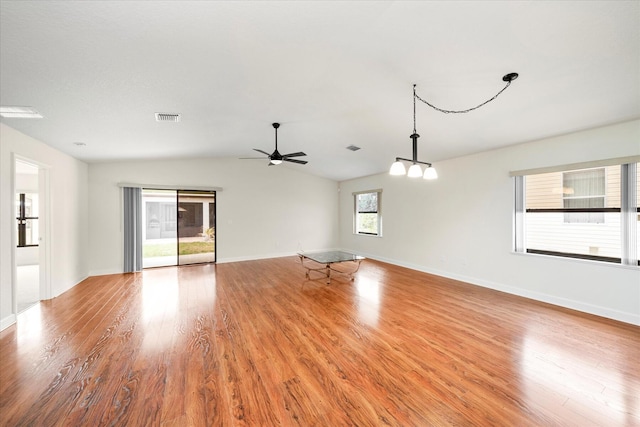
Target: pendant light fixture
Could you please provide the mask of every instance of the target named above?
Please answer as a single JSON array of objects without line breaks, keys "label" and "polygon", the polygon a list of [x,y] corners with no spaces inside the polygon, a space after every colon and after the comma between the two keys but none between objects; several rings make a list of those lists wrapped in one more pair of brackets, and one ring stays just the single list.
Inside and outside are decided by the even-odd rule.
[{"label": "pendant light fixture", "polygon": [[[417,178],[421,177],[428,180],[436,179],[438,176],[437,172],[431,163],[417,160],[417,141],[419,137],[416,130],[416,98],[436,110],[446,114],[453,113],[467,113],[481,107],[496,98],[518,77],[518,73],[510,73],[501,78],[506,84],[504,88],[500,90],[497,94],[488,100],[474,107],[464,110],[447,110],[439,108],[419,97],[416,93],[416,84],[413,85],[413,132],[410,138],[412,141],[412,159],[397,157],[389,170],[390,175],[406,175],[411,178]],[[411,166],[407,170],[403,162],[410,162]],[[426,165],[424,172],[421,165]]]},{"label": "pendant light fixture", "polygon": [[[422,177],[425,179],[433,179],[437,178],[437,173],[430,163],[417,160],[417,141],[419,137],[416,130],[416,86],[414,83],[413,88],[413,122],[414,126],[412,135],[410,137],[412,141],[412,150],[413,154],[411,159],[396,157],[396,161],[392,165],[390,171],[391,175],[406,175],[411,178],[417,178]],[[410,162],[412,163],[407,172],[403,161]],[[427,166],[423,175],[421,164]]]}]

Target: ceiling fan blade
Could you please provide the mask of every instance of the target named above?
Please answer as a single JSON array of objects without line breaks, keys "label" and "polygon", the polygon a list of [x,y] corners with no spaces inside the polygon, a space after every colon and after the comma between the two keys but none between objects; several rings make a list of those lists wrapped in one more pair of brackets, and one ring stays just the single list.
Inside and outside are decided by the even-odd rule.
[{"label": "ceiling fan blade", "polygon": [[294,163],[302,164],[306,164],[309,162],[295,159],[284,158],[281,160]]},{"label": "ceiling fan blade", "polygon": [[271,154],[259,149],[255,149],[254,147],[254,151],[257,151],[266,155],[270,157],[271,155]]},{"label": "ceiling fan blade", "polygon": [[283,157],[294,157],[305,156],[307,155],[303,152],[294,152],[296,153],[292,153],[283,155]]},{"label": "ceiling fan blade", "polygon": [[238,159],[263,159],[261,160],[267,159],[267,160],[270,158],[266,157],[268,158],[262,157],[243,157]]}]

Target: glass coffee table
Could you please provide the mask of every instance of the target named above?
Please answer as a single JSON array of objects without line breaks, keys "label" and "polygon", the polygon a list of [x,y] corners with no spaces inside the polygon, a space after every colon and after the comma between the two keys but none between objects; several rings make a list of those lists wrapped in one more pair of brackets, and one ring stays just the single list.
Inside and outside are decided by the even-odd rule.
[{"label": "glass coffee table", "polygon": [[[329,251],[325,252],[305,253],[298,253],[302,265],[306,270],[305,276],[309,281],[311,271],[322,272],[327,279],[327,285],[331,280],[331,273],[334,272],[347,275],[352,282],[354,279],[354,275],[358,270],[362,261],[365,257],[342,251]],[[338,264],[355,266],[355,269],[345,270],[334,268]]]}]

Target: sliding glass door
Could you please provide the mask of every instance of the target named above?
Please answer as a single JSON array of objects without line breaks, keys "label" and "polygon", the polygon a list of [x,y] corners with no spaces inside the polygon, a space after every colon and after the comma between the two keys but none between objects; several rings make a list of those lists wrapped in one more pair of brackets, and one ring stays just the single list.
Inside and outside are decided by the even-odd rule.
[{"label": "sliding glass door", "polygon": [[215,262],[215,192],[142,189],[142,214],[143,268]]},{"label": "sliding glass door", "polygon": [[178,265],[215,262],[215,194],[210,192],[177,191],[178,209]]}]

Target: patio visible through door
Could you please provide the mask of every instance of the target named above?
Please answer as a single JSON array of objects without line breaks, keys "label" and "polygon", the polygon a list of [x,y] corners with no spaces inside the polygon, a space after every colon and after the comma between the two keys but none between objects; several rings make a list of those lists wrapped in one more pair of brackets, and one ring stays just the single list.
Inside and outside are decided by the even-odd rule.
[{"label": "patio visible through door", "polygon": [[216,258],[215,243],[215,192],[179,190],[168,190],[142,189],[142,214],[143,268],[215,262]]}]

